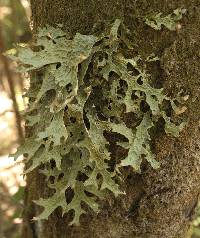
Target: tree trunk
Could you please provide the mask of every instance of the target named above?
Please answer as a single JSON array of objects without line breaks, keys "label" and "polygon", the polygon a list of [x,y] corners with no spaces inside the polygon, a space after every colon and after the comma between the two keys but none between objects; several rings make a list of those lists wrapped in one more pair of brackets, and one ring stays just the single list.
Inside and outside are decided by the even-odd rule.
[{"label": "tree trunk", "polygon": [[[32,222],[31,219],[39,213],[38,207],[31,202],[41,196],[48,196],[48,191],[45,186],[44,177],[35,171],[27,176],[27,184],[24,217],[23,238],[134,238],[183,238],[190,237],[190,226],[198,200],[200,188],[200,157],[200,132],[199,128],[200,106],[199,94],[200,78],[200,66],[199,62],[200,52],[200,36],[199,32],[200,18],[200,0],[194,0],[108,0],[31,0],[33,27],[33,31],[37,32],[38,27],[48,24],[53,25],[60,23],[64,24],[64,29],[73,35],[77,32],[89,34],[94,24],[103,20],[112,20],[120,17],[134,35],[133,40],[137,50],[136,54],[147,56],[153,52],[161,57],[161,61],[152,70],[153,78],[166,89],[166,93],[173,96],[182,90],[189,98],[185,103],[187,110],[183,116],[189,123],[177,139],[163,134],[158,134],[155,138],[154,148],[157,158],[161,163],[161,169],[153,170],[150,166],[145,165],[141,174],[131,173],[126,176],[125,185],[127,194],[109,202],[105,201],[101,203],[102,209],[98,215],[88,214],[81,217],[81,227],[74,227],[66,226],[70,216],[61,217],[61,212],[58,208],[49,218],[48,221]],[[165,29],[161,31],[156,31],[144,24],[143,17],[151,13],[161,12],[165,15],[180,7],[186,8],[187,12],[179,25],[176,32],[171,32]]]}]

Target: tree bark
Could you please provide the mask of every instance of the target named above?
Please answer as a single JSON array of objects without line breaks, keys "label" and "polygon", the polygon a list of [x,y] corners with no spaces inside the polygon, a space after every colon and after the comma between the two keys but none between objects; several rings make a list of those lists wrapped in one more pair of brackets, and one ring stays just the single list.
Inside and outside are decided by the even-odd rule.
[{"label": "tree bark", "polygon": [[[152,68],[153,79],[158,85],[162,85],[170,96],[176,96],[178,92],[182,91],[190,97],[184,102],[188,109],[183,116],[189,123],[178,138],[169,137],[163,133],[158,133],[155,138],[154,148],[157,159],[161,162],[161,169],[154,170],[148,165],[144,165],[141,175],[131,172],[125,178],[125,189],[127,194],[116,199],[102,202],[101,211],[98,215],[88,214],[82,217],[80,227],[68,227],[69,214],[62,218],[59,208],[45,221],[32,223],[31,219],[39,213],[38,207],[31,202],[41,196],[48,196],[48,191],[45,186],[44,177],[35,171],[27,176],[27,187],[24,216],[23,238],[134,238],[183,238],[190,237],[190,231],[191,223],[198,200],[200,188],[200,157],[200,130],[199,126],[200,112],[199,88],[200,84],[200,66],[199,62],[200,52],[200,36],[199,32],[200,18],[200,0],[139,0],[31,0],[33,27],[35,33],[39,27],[47,24],[54,25],[60,23],[64,24],[64,29],[73,35],[77,32],[89,34],[94,24],[104,20],[112,20],[118,18],[122,18],[125,24],[133,34],[133,38],[136,48],[136,53],[146,57],[153,52],[161,57],[161,62]],[[161,31],[156,31],[145,25],[142,18],[151,13],[163,12],[163,14],[170,14],[175,8],[186,7],[187,12],[182,21],[182,25],[177,26],[177,32],[171,32],[165,29]],[[119,156],[120,151],[115,154]]]}]

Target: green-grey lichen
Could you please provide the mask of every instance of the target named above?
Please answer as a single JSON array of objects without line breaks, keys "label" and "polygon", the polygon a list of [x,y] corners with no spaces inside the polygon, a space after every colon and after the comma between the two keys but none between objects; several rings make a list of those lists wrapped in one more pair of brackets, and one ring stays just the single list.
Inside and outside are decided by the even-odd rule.
[{"label": "green-grey lichen", "polygon": [[[17,152],[13,155],[16,159],[22,154],[26,155],[27,164],[25,174],[44,164],[42,173],[46,175],[48,186],[56,191],[53,196],[46,199],[41,198],[35,203],[44,207],[44,211],[36,219],[46,219],[58,207],[62,207],[63,213],[74,210],[74,218],[70,224],[79,224],[80,216],[85,212],[81,204],[84,203],[98,213],[97,198],[102,200],[106,191],[110,191],[116,196],[124,192],[119,188],[120,168],[124,166],[131,166],[136,172],[140,172],[140,166],[143,159],[147,160],[153,168],[158,168],[159,164],[154,155],[151,148],[151,129],[155,127],[157,121],[161,119],[165,122],[165,132],[177,137],[184,124],[176,126],[167,115],[164,108],[164,101],[174,105],[174,102],[165,95],[162,88],[155,88],[151,83],[150,77],[145,70],[145,63],[160,60],[153,54],[143,61],[139,55],[129,59],[125,54],[132,50],[121,35],[122,31],[127,30],[120,20],[116,20],[111,26],[102,33],[97,35],[82,35],[78,33],[72,39],[59,28],[47,27],[39,30],[34,50],[28,47],[18,46],[16,55],[10,54],[11,58],[19,62],[19,69],[23,72],[32,72],[32,84],[27,94],[30,103],[26,114],[27,126],[34,128],[35,134],[26,139],[25,143],[18,148]],[[112,160],[106,133],[121,135],[116,144],[128,151],[127,156],[119,161],[115,161],[114,166],[110,165],[109,161]],[[134,114],[135,122],[131,125],[127,125],[123,115]],[[66,194],[69,190],[74,192],[71,200],[66,202]],[[146,109],[141,108],[146,102]]]},{"label": "green-grey lichen", "polygon": [[161,16],[164,14],[160,13],[156,14],[146,17],[145,22],[148,25],[156,30],[161,30],[162,26],[165,26],[168,30],[175,31],[176,29],[177,23],[182,17],[184,13],[185,15],[186,9],[179,8],[175,10],[174,9],[173,13],[166,16]]}]

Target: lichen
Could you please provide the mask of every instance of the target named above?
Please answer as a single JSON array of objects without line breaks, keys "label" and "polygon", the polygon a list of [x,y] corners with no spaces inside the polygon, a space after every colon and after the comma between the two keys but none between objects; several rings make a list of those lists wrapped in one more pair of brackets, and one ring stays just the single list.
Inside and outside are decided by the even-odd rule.
[{"label": "lichen", "polygon": [[[47,27],[39,30],[34,48],[19,46],[16,55],[10,55],[11,58],[19,62],[19,71],[24,72],[36,72],[33,85],[27,93],[30,104],[27,109],[26,116],[28,122],[27,126],[37,128],[34,135],[26,139],[25,144],[21,145],[13,156],[17,159],[20,154],[26,155],[28,165],[25,173],[30,172],[34,169],[43,165],[42,173],[46,175],[48,186],[55,190],[54,196],[36,201],[37,205],[44,206],[44,211],[36,219],[47,219],[52,212],[59,206],[63,208],[63,214],[74,210],[74,219],[70,224],[78,225],[81,214],[85,213],[82,202],[97,212],[99,210],[97,200],[103,198],[106,192],[111,191],[116,197],[123,193],[123,183],[120,189],[119,182],[121,178],[120,169],[125,166],[131,166],[136,172],[140,172],[141,163],[145,158],[153,168],[159,168],[159,163],[156,159],[151,147],[151,130],[156,127],[158,120],[164,120],[163,131],[177,137],[184,124],[175,125],[166,113],[169,105],[174,106],[174,100],[165,95],[162,88],[156,88],[152,85],[150,76],[146,71],[146,64],[160,59],[151,55],[144,60],[138,55],[131,59],[126,56],[132,49],[125,39],[128,31],[121,20],[117,19],[113,24],[104,26],[104,32],[92,35],[82,35],[78,33],[72,38],[59,28]],[[106,132],[118,136],[116,144],[128,151],[128,156],[118,161],[112,160],[109,149],[109,141],[106,136]],[[133,125],[126,125],[123,116],[131,112],[136,116]],[[73,193],[70,201],[66,200],[67,193]]]},{"label": "lichen", "polygon": [[145,22],[146,24],[156,30],[161,30],[162,26],[164,26],[168,29],[172,31],[174,31],[176,30],[177,22],[182,19],[183,14],[187,13],[186,12],[186,9],[183,9],[179,8],[175,10],[174,9],[173,13],[166,16],[162,16],[162,13],[155,14],[151,16],[146,17]]}]

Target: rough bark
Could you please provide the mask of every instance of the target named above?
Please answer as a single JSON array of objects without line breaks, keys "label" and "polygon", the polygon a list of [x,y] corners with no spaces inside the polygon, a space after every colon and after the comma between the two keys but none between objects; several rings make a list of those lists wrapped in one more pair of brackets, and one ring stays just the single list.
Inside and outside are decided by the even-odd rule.
[{"label": "rough bark", "polygon": [[[185,103],[188,109],[183,117],[189,122],[179,138],[173,138],[159,132],[155,137],[154,148],[157,158],[161,163],[161,169],[154,170],[145,164],[141,174],[131,172],[126,176],[125,183],[127,195],[114,200],[110,199],[101,203],[102,209],[98,215],[88,214],[82,217],[80,227],[70,227],[66,225],[71,215],[61,217],[61,212],[58,208],[50,217],[48,221],[33,223],[29,220],[38,213],[38,208],[31,203],[31,199],[36,199],[40,196],[48,196],[48,191],[45,186],[44,178],[35,171],[28,175],[24,217],[25,222],[23,233],[24,238],[122,238],[183,238],[190,237],[189,232],[192,219],[198,200],[200,188],[200,159],[199,125],[200,109],[199,91],[200,81],[200,66],[199,62],[200,52],[200,37],[199,33],[200,15],[200,0],[139,0],[57,0],[31,0],[32,7],[34,32],[41,26],[47,24],[54,25],[58,23],[64,24],[64,28],[72,34],[76,32],[89,33],[94,24],[102,20],[108,20],[118,18],[122,18],[133,34],[133,39],[136,46],[136,53],[145,56],[149,55],[152,51],[161,57],[161,62],[151,69],[155,83],[163,85],[169,95],[176,95],[180,90],[184,90],[184,95],[189,95],[189,99]],[[187,8],[187,14],[182,21],[182,28],[172,33],[164,29],[160,33],[144,25],[142,17],[153,12],[161,12],[167,14],[179,7]]]}]

